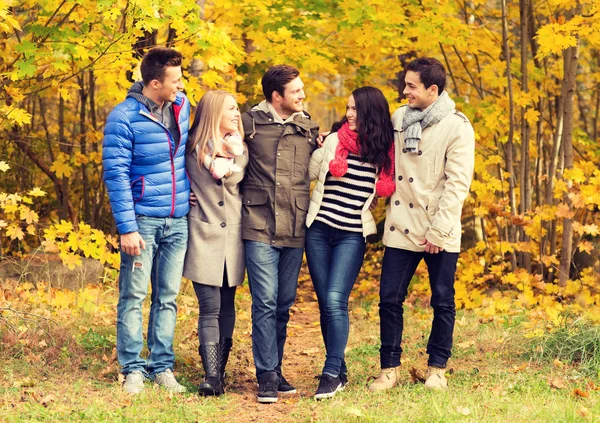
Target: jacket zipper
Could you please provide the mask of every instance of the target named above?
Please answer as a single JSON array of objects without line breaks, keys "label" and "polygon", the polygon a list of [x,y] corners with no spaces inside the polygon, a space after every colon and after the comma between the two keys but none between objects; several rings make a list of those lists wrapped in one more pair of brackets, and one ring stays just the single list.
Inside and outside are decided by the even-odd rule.
[{"label": "jacket zipper", "polygon": [[[163,127],[167,136],[167,141],[169,145],[169,152],[172,178],[172,191],[171,208],[171,212],[169,217],[173,217],[175,212],[176,194],[176,181],[175,177],[174,156],[174,152],[175,144],[168,129],[164,125],[163,123],[159,121],[153,116],[149,114],[142,110],[140,114],[147,117]],[[174,104],[173,108],[175,117],[180,135],[180,144],[181,142],[181,131],[179,123],[179,114],[182,106],[175,106]]]}]

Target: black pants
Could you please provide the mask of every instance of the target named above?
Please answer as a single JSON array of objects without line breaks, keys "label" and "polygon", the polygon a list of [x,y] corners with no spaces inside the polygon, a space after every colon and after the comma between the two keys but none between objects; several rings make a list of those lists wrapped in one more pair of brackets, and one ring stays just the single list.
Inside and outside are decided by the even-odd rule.
[{"label": "black pants", "polygon": [[402,350],[401,345],[403,329],[403,303],[406,297],[409,284],[420,261],[424,258],[427,265],[432,293],[431,304],[434,310],[434,316],[427,348],[429,356],[428,365],[445,368],[451,352],[455,319],[455,297],[454,282],[458,253],[451,253],[443,251],[437,254],[431,254],[387,247],[384,254],[380,286],[380,332],[381,340],[380,359],[382,368],[399,367]]},{"label": "black pants", "polygon": [[223,287],[210,286],[194,282],[193,285],[199,304],[198,334],[200,343],[215,342],[219,342],[220,338],[232,338],[235,322],[235,308],[234,303],[236,288],[227,286],[227,279],[224,277]]}]

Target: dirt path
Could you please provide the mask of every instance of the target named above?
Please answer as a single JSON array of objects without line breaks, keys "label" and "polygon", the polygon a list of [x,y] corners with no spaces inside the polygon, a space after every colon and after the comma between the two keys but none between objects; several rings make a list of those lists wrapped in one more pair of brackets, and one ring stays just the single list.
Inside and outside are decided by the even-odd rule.
[{"label": "dirt path", "polygon": [[319,311],[310,278],[304,268],[299,280],[297,300],[291,311],[291,317],[288,326],[288,336],[284,354],[283,371],[287,380],[296,387],[298,392],[294,395],[280,396],[278,402],[274,404],[259,404],[256,400],[256,379],[254,373],[251,349],[251,341],[249,333],[237,342],[241,345],[234,351],[231,365],[228,369],[229,378],[228,389],[226,395],[233,397],[238,405],[234,415],[229,415],[225,421],[246,422],[287,422],[298,421],[292,416],[300,399],[313,397],[317,384],[316,376],[321,368],[324,355],[319,323]]}]

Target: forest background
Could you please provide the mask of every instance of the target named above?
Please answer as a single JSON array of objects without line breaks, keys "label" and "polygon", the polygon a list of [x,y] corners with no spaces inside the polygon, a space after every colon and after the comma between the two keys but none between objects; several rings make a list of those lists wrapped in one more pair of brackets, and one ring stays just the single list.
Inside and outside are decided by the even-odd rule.
[{"label": "forest background", "polygon": [[[153,45],[167,45],[183,53],[186,92],[194,105],[207,90],[221,88],[235,93],[243,111],[261,100],[260,77],[270,64],[285,63],[299,67],[307,92],[306,109],[324,130],[342,116],[349,93],[358,86],[371,85],[383,90],[393,110],[402,104],[403,68],[415,57],[436,56],[448,70],[447,91],[475,127],[477,145],[474,181],[463,211],[464,235],[456,283],[457,307],[483,319],[523,315],[522,329],[536,337],[576,322],[600,322],[599,255],[600,155],[600,3],[593,0],[398,0],[180,0],[165,2],[146,0],[6,0],[0,7],[0,172],[0,252],[3,262],[29,263],[40,253],[57,255],[68,268],[75,269],[93,259],[102,264],[101,279],[92,281],[104,291],[116,289],[116,271],[119,262],[117,239],[102,177],[101,151],[105,118],[139,76],[139,58]],[[9,325],[8,309],[18,313],[16,298],[33,298],[42,286],[46,303],[53,312],[82,304],[79,294],[68,294],[51,284],[29,283],[25,266],[16,286],[0,294],[0,315]],[[382,247],[376,240],[369,250],[356,293],[365,301],[376,299]],[[427,278],[416,278],[412,291],[427,296]],[[386,212],[382,203],[376,213],[380,221]]]}]

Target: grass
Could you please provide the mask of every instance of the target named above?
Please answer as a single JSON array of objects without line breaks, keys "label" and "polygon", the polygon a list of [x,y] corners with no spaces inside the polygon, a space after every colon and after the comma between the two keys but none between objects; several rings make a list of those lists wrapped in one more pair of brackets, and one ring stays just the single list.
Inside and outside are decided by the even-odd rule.
[{"label": "grass", "polygon": [[[197,313],[195,299],[188,286],[183,288],[175,343],[177,377],[190,391],[182,395],[172,395],[147,383],[144,393],[135,397],[123,396],[117,380],[118,368],[114,355],[114,316],[74,311],[68,316],[64,310],[51,315],[58,324],[45,325],[43,331],[14,314],[0,314],[0,358],[2,365],[0,376],[0,422],[74,422],[79,421],[112,422],[353,422],[592,422],[600,420],[600,391],[596,390],[597,372],[590,371],[597,365],[598,328],[583,323],[531,340],[523,337],[526,319],[506,317],[482,321],[473,313],[459,311],[455,333],[455,344],[448,371],[450,390],[433,393],[411,379],[411,370],[424,371],[426,364],[425,350],[432,315],[430,309],[406,307],[402,383],[392,390],[375,394],[369,392],[367,386],[379,370],[379,332],[376,307],[357,298],[351,306],[351,331],[347,354],[350,384],[333,399],[317,402],[312,399],[317,382],[314,378],[320,371],[324,358],[316,305],[308,282],[301,282],[298,301],[293,310],[284,366],[287,378],[297,386],[300,394],[284,398],[274,405],[258,405],[255,399],[255,382],[251,352],[249,298],[247,288],[240,290],[237,301],[238,312],[234,348],[228,369],[229,387],[227,394],[219,398],[199,398],[196,388],[202,377],[195,332]],[[105,296],[105,301],[115,301],[114,294]],[[32,330],[21,332],[26,322]],[[11,307],[25,306],[15,300]]]}]

